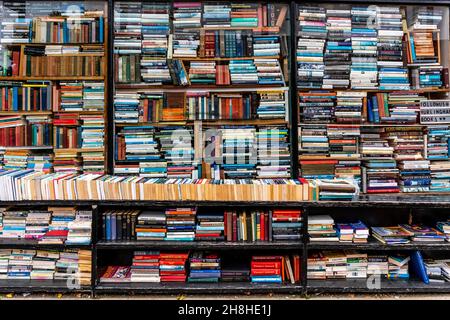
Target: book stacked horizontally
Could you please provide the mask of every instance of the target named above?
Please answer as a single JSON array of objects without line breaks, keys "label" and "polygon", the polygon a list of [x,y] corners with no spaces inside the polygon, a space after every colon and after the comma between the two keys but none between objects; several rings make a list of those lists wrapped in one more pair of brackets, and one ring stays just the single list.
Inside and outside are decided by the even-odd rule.
[{"label": "book stacked horizontally", "polygon": [[318,251],[320,252],[316,252],[310,253],[308,254],[307,265],[307,279],[310,280],[325,280],[326,278],[326,265],[327,261],[325,257],[322,252]]},{"label": "book stacked horizontally", "polygon": [[202,212],[197,214],[197,224],[195,228],[195,240],[200,241],[222,241],[225,239],[224,234],[224,214],[221,212]]},{"label": "book stacked horizontally", "polygon": [[186,282],[186,263],[189,257],[189,253],[179,252],[171,252],[169,253],[160,253],[160,272],[161,282]]},{"label": "book stacked horizontally", "polygon": [[319,241],[339,241],[336,230],[334,228],[334,220],[331,216],[327,215],[316,215],[308,217],[308,233],[310,237],[310,241],[314,242]]},{"label": "book stacked horizontally", "polygon": [[258,282],[269,283],[282,283],[282,278],[283,256],[252,256],[251,267],[251,282],[260,283]]},{"label": "book stacked horizontally", "polygon": [[48,230],[40,241],[40,243],[56,244],[60,244],[64,243],[67,239],[69,231],[69,223],[75,220],[77,211],[75,207],[49,207],[48,210],[52,212],[52,217],[50,225]]},{"label": "book stacked horizontally", "polygon": [[290,175],[290,159],[289,144],[288,140],[289,134],[288,128],[284,127],[260,127],[256,133],[257,143],[257,158],[258,162],[257,167],[257,178],[270,178],[274,179],[279,178],[288,178]]},{"label": "book stacked horizontally", "polygon": [[173,209],[167,209],[165,210],[167,230],[165,240],[184,241],[193,241],[195,237],[195,226],[196,208],[175,208]]},{"label": "book stacked horizontally", "polygon": [[428,227],[422,224],[400,224],[399,226],[407,232],[411,233],[411,240],[414,242],[432,243],[437,242],[441,242],[445,241],[446,236],[437,229]]},{"label": "book stacked horizontally", "polygon": [[295,240],[293,241],[301,239],[302,217],[302,210],[277,209],[272,211],[272,236],[274,241],[281,240],[289,240],[287,241]]},{"label": "book stacked horizontally", "polygon": [[250,270],[249,266],[244,263],[236,263],[235,261],[231,261],[227,263],[222,262],[221,277],[221,281],[224,282],[249,282],[250,280]]},{"label": "book stacked horizontally", "polygon": [[164,240],[166,236],[166,232],[167,228],[166,223],[166,214],[162,211],[143,211],[137,218],[136,232],[136,236],[137,240]]},{"label": "book stacked horizontally", "polygon": [[130,274],[130,282],[160,282],[160,275],[159,271],[160,265],[159,263],[160,259],[160,251],[135,251],[134,254]]},{"label": "book stacked horizontally", "polygon": [[414,234],[410,232],[399,226],[394,226],[392,227],[371,227],[373,237],[381,242],[381,243],[389,245],[398,244],[406,244],[410,242],[410,237]]},{"label": "book stacked horizontally", "polygon": [[363,222],[359,221],[355,223],[337,223],[337,233],[339,237],[339,242],[343,242],[366,243],[369,235],[369,230]]},{"label": "book stacked horizontally", "polygon": [[217,254],[201,252],[194,252],[189,259],[190,265],[190,273],[188,278],[188,282],[218,282],[221,277],[221,259]]},{"label": "book stacked horizontally", "polygon": [[324,255],[326,262],[326,279],[345,279],[347,275],[347,258],[344,252],[338,251],[324,251]]},{"label": "book stacked horizontally", "polygon": [[450,219],[449,221],[445,221],[439,222],[437,224],[437,229],[443,233],[445,234],[446,240],[450,242]]},{"label": "book stacked horizontally", "polygon": [[76,215],[74,220],[68,223],[68,233],[67,237],[66,244],[86,245],[90,244],[91,240],[92,224],[92,211],[88,210],[77,210]]},{"label": "book stacked horizontally", "polygon": [[367,278],[368,257],[367,253],[357,252],[345,252],[347,263],[347,270],[346,279],[356,279],[363,278],[363,279]]},{"label": "book stacked horizontally", "polygon": [[392,255],[388,257],[389,270],[388,277],[390,279],[408,279],[409,277],[409,268],[408,264],[410,260],[409,256]]}]

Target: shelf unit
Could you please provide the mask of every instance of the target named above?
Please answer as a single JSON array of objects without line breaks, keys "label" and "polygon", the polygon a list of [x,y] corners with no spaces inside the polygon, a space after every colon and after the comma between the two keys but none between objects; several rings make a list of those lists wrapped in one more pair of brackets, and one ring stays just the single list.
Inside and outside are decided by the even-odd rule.
[{"label": "shelf unit", "polygon": [[[52,118],[56,114],[75,114],[79,116],[97,115],[102,116],[106,127],[108,122],[108,86],[105,84],[108,78],[109,46],[109,32],[110,24],[108,18],[109,1],[105,0],[97,0],[92,2],[87,9],[98,9],[103,10],[103,42],[42,42],[18,43],[10,43],[2,44],[2,50],[14,48],[20,52],[20,62],[18,70],[19,75],[15,76],[0,76],[0,83],[9,82],[45,81],[49,83],[51,92],[54,86],[59,86],[61,82],[80,82],[85,81],[91,83],[99,82],[104,83],[103,106],[103,110],[99,111],[83,110],[56,110],[54,105],[55,100],[53,96],[54,92],[51,93],[49,111],[0,111],[0,116],[10,116],[14,115],[29,116],[42,116],[46,115]],[[64,46],[88,46],[91,48],[102,49],[102,52],[97,52],[58,54],[51,54],[50,57],[103,57],[100,67],[102,75],[94,76],[81,76],[77,75],[69,76],[24,76],[25,60],[24,47],[44,47],[49,45]],[[38,150],[51,149],[64,151],[83,152],[101,152],[104,157],[104,162],[103,171],[107,172],[109,161],[107,151],[108,133],[105,129],[103,140],[103,147],[94,149],[79,148],[70,150],[59,149],[55,147],[56,141],[53,142],[54,146],[37,146],[29,147],[25,146],[17,147],[7,147],[1,148],[7,150]],[[55,128],[52,121],[50,139],[54,140]],[[39,0],[28,0],[26,1],[20,1],[26,4],[39,2]],[[54,9],[57,10],[62,7],[55,5]],[[81,124],[78,124],[78,130],[81,130]],[[50,0],[50,3],[54,2],[56,5],[57,1]],[[70,2],[76,3],[76,0],[71,0]],[[46,12],[44,7],[41,12]],[[49,152],[54,155],[54,152]]]}]

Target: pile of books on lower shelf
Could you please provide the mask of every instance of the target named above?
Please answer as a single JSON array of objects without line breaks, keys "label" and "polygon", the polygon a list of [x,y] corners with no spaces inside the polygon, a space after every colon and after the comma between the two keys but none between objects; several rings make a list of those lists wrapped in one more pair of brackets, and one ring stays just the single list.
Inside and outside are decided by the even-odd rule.
[{"label": "pile of books on lower shelf", "polygon": [[382,255],[384,254],[370,254],[362,252],[344,251],[320,251],[311,253],[308,257],[307,278],[312,280],[341,279],[365,279],[370,276],[374,275],[378,275],[383,278],[394,279],[409,279],[409,264],[411,257],[406,255],[396,254]]},{"label": "pile of books on lower shelf", "polygon": [[425,266],[428,278],[430,283],[441,283],[450,282],[450,259],[434,259],[430,258],[425,260]]},{"label": "pile of books on lower shelf", "polygon": [[245,282],[268,283],[289,283],[294,284],[299,283],[301,278],[300,261],[300,255],[261,255],[226,258],[216,253],[199,251],[191,252],[161,252],[157,250],[134,252],[131,266],[108,266],[100,271],[100,283],[118,283],[135,282],[139,283],[150,282],[156,283],[163,282],[188,282],[192,283],[199,282]]},{"label": "pile of books on lower shelf", "polygon": [[79,245],[87,245],[91,243],[92,220],[92,210],[83,210],[73,207],[48,207],[47,210],[29,209],[20,209],[12,207],[10,208],[0,208],[0,239],[16,240],[22,239],[31,241],[35,241],[40,244],[56,244]]},{"label": "pile of books on lower shelf", "polygon": [[[160,178],[116,176],[91,173],[79,175],[66,172],[52,173],[48,174],[31,170],[13,170],[9,171],[0,171],[0,188],[5,191],[0,194],[0,201],[43,200],[169,200],[176,201],[183,200],[206,201],[295,201],[318,200],[350,200],[357,196],[359,189],[355,182],[343,179],[327,180],[285,179],[229,179],[219,180],[179,178],[168,179]],[[20,185],[28,185],[30,188],[21,188]]]},{"label": "pile of books on lower shelf", "polygon": [[36,250],[14,249],[0,249],[0,279],[17,280],[63,280],[74,285],[73,290],[79,285],[83,286],[91,284],[91,251],[87,250],[72,250],[56,251]]}]

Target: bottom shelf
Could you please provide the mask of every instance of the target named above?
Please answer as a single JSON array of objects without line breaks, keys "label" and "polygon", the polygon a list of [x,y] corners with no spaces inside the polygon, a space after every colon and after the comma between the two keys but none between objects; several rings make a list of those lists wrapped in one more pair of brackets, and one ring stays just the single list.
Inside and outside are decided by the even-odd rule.
[{"label": "bottom shelf", "polygon": [[302,286],[299,284],[284,284],[262,283],[232,282],[228,283],[222,282],[217,283],[107,283],[109,284],[102,283],[98,284],[95,289],[97,293],[124,293],[128,292],[141,293],[165,293],[169,294],[190,293],[244,293],[248,292],[253,293],[267,293],[271,292],[278,293],[302,293]]},{"label": "bottom shelf", "polygon": [[423,293],[427,292],[432,293],[450,293],[450,283],[432,283],[426,284],[421,281],[416,279],[406,280],[393,280],[381,279],[379,287],[370,281],[369,282],[365,279],[357,279],[353,280],[307,280],[307,292],[310,293],[385,293]]},{"label": "bottom shelf", "polygon": [[78,288],[72,288],[67,285],[67,281],[63,280],[0,280],[0,292],[6,293],[17,292],[25,293],[34,292],[50,293],[51,292],[58,293],[81,292],[91,292],[91,286],[82,286]]}]

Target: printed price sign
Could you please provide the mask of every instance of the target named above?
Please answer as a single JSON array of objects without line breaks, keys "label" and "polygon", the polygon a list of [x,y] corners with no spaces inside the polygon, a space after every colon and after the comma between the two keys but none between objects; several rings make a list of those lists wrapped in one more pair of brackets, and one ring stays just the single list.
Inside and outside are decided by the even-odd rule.
[{"label": "printed price sign", "polygon": [[450,100],[429,100],[425,101],[422,101],[420,105],[420,124],[445,124],[450,123]]}]

